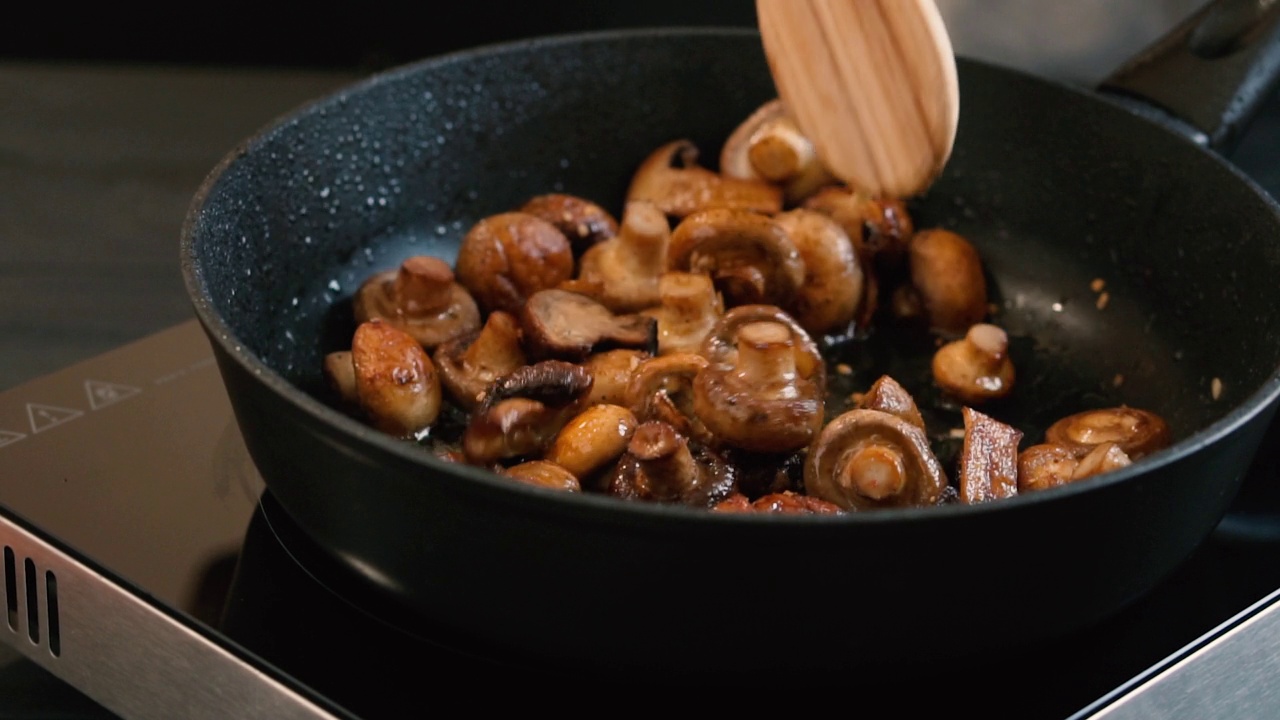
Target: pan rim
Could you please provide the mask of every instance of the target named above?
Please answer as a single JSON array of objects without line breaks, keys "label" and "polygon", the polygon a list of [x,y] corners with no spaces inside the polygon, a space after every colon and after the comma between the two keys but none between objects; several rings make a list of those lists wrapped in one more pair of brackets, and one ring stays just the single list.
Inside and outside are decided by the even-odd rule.
[{"label": "pan rim", "polygon": [[[1195,431],[1162,450],[1145,457],[1124,468],[1051,489],[975,505],[952,504],[919,508],[886,508],[872,512],[835,515],[804,515],[749,513],[720,513],[677,505],[626,502],[586,493],[566,493],[513,482],[485,469],[440,460],[412,444],[377,431],[308,394],[247,349],[213,305],[196,252],[194,235],[210,194],[229,169],[264,140],[315,109],[340,105],[343,99],[397,79],[476,58],[584,43],[603,43],[649,37],[759,37],[756,29],[732,27],[654,27],[568,33],[487,44],[423,59],[376,73],[299,105],[262,125],[259,130],[237,143],[208,172],[192,198],[182,226],[179,245],[181,274],[195,314],[210,340],[257,383],[309,419],[382,454],[435,472],[462,477],[503,502],[516,502],[543,513],[589,513],[608,522],[645,522],[657,520],[706,524],[793,527],[914,523],[983,516],[1046,503],[1057,503],[1078,495],[1121,484],[1178,461],[1227,438],[1261,413],[1272,411],[1280,395],[1280,367],[1275,368],[1260,386],[1213,423]],[[962,56],[956,62],[1017,77],[1084,98],[1085,102],[1104,103],[1176,141],[1188,143],[1222,168],[1269,209],[1280,228],[1280,203],[1237,166],[1183,134],[1138,113],[1102,93],[1043,78],[1024,71]]]}]

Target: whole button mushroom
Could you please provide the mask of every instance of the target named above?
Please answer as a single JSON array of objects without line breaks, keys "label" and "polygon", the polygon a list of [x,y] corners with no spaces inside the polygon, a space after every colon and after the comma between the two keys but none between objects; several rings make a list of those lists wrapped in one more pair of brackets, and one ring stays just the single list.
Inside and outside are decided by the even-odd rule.
[{"label": "whole button mushroom", "polygon": [[474,224],[462,240],[455,264],[457,280],[467,288],[484,311],[500,310],[517,312],[529,296],[542,289],[555,287],[572,277],[575,265],[575,258],[568,238],[550,222],[529,213],[513,211],[487,217]]},{"label": "whole button mushroom", "polygon": [[633,413],[625,407],[609,404],[592,405],[568,421],[555,437],[546,455],[546,459],[566,469],[582,482],[587,480],[622,455],[638,424],[637,420]]},{"label": "whole button mushroom", "polygon": [[937,505],[944,496],[947,485],[945,473],[930,447],[928,438],[923,430],[894,415],[876,410],[856,409],[843,413],[825,426],[809,450],[804,473],[806,492],[850,511],[861,511],[892,507],[917,507]]},{"label": "whole button mushroom", "polygon": [[771,304],[786,308],[805,277],[805,269],[800,253],[785,230],[769,216],[746,210],[721,208],[696,212],[684,218],[673,228],[668,254],[668,270],[709,274],[728,307],[745,304]]},{"label": "whole button mushroom", "polygon": [[775,305],[742,305],[729,310],[721,316],[703,341],[699,353],[713,364],[735,364],[738,351],[737,342],[739,330],[745,325],[756,322],[768,322],[779,323],[789,328],[797,350],[795,358],[796,368],[799,375],[812,381],[825,393],[826,385],[826,369],[825,360],[819,348],[807,331],[788,313]]},{"label": "whole button mushroom", "polygon": [[725,141],[721,151],[719,168],[722,175],[745,180],[762,180],[782,186],[786,203],[792,205],[799,203],[821,187],[837,182],[821,162],[812,143],[799,129],[792,118],[786,114],[783,103],[776,98],[763,104],[736,128]]},{"label": "whole button mushroom", "polygon": [[1168,446],[1170,442],[1170,430],[1164,419],[1152,412],[1136,408],[1122,406],[1083,411],[1060,419],[1051,425],[1045,432],[1045,441],[1065,446],[1070,449],[1078,456],[1084,456],[1103,443],[1115,443],[1133,461]]},{"label": "whole button mushroom", "polygon": [[671,231],[667,218],[655,204],[645,201],[633,201],[626,204],[621,227],[616,235],[589,248],[580,258],[578,280],[587,285],[597,287],[595,298],[615,313],[632,313],[657,304],[660,298],[659,277],[666,270],[667,254]]},{"label": "whole button mushroom", "polygon": [[439,377],[431,360],[416,339],[386,322],[376,319],[359,324],[353,336],[351,354],[354,373],[356,395],[359,406],[364,410],[373,426],[389,434],[403,438],[415,438],[435,422],[441,411],[442,395]]},{"label": "whole button mushroom", "polygon": [[723,303],[710,277],[706,274],[669,271],[662,274],[659,279],[660,305],[641,311],[657,320],[657,341],[659,354],[669,354],[679,352],[697,352],[703,342],[723,313]]},{"label": "whole button mushroom", "polygon": [[696,212],[710,208],[734,208],[770,214],[781,211],[783,203],[782,190],[765,181],[731,178],[697,165],[698,150],[695,144],[685,138],[662,145],[645,158],[632,177],[626,196],[627,201],[644,200],[654,203],[668,216],[682,218]]},{"label": "whole button mushroom", "polygon": [[908,244],[908,258],[910,285],[898,288],[907,298],[895,298],[895,306],[902,309],[917,308],[923,318],[931,328],[946,333],[963,333],[972,325],[983,321],[988,311],[988,295],[983,267],[977,250],[966,238],[949,230],[935,228],[917,231]]},{"label": "whole button mushroom", "polygon": [[1014,387],[1015,368],[1008,354],[1008,337],[1004,330],[992,324],[980,323],[971,326],[963,338],[946,344],[936,351],[931,364],[934,380],[943,391],[965,403],[978,404],[1009,395]]},{"label": "whole button mushroom", "polygon": [[760,452],[783,452],[807,446],[821,426],[824,409],[823,388],[809,377],[803,376],[797,369],[797,345],[790,327],[782,323],[765,321],[745,324],[738,330],[736,363],[711,363],[694,378],[694,411],[717,440],[732,446]]},{"label": "whole button mushroom", "polygon": [[520,207],[519,211],[534,215],[553,224],[569,239],[575,254],[579,255],[591,246],[615,236],[619,230],[617,220],[603,207],[587,199],[563,193],[549,193],[533,197]]},{"label": "whole button mushroom", "polygon": [[864,293],[863,272],[849,237],[842,227],[830,217],[815,210],[795,209],[775,216],[774,221],[784,229],[799,252],[804,268],[804,278],[787,308],[803,328],[815,335],[846,332],[853,323]]},{"label": "whole button mushroom", "polygon": [[712,507],[736,491],[734,470],[719,455],[704,447],[691,448],[688,440],[668,424],[657,421],[649,421],[637,426],[623,455],[606,481],[606,490],[609,494],[626,499],[682,504],[706,508]]},{"label": "whole button mushroom", "polygon": [[357,291],[353,299],[354,318],[358,323],[379,318],[410,334],[425,348],[429,350],[449,339],[474,330],[480,326],[480,313],[475,301],[464,287],[456,282],[452,269],[441,259],[428,256],[414,256],[403,261],[398,269],[379,273],[368,278]]},{"label": "whole button mushroom", "polygon": [[480,329],[452,339],[438,346],[433,354],[434,361],[440,373],[442,382],[453,401],[466,410],[471,410],[479,404],[482,394],[494,381],[526,364],[526,358],[521,346],[519,323],[511,314],[503,311],[493,311]]},{"label": "whole button mushroom", "polygon": [[870,274],[895,268],[905,256],[908,244],[915,231],[914,222],[905,204],[901,199],[874,197],[845,186],[823,187],[803,202],[802,207],[820,212],[833,218],[845,230],[864,265],[864,271]]},{"label": "whole button mushroom", "polygon": [[704,444],[715,444],[714,435],[698,416],[694,408],[693,389],[694,379],[708,366],[708,361],[699,354],[680,352],[650,358],[638,365],[626,389],[626,404],[640,421],[660,421],[670,425],[682,435]]},{"label": "whole button mushroom", "polygon": [[523,483],[539,487],[569,492],[581,492],[581,486],[577,478],[565,468],[547,460],[530,460],[500,470],[500,474],[505,475]]}]

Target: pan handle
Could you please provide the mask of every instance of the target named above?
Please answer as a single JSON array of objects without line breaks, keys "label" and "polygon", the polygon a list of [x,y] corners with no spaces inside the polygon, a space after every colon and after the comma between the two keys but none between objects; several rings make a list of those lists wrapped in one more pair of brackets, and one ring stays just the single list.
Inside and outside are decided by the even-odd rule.
[{"label": "pan handle", "polygon": [[1121,66],[1099,84],[1098,91],[1114,97],[1141,114],[1171,125],[1206,147],[1228,154],[1280,78],[1280,0],[1214,0]]}]

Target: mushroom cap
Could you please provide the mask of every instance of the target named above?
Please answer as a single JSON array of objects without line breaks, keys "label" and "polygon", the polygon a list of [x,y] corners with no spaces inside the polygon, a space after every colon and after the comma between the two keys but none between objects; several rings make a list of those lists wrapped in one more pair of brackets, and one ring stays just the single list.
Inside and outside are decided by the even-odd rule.
[{"label": "mushroom cap", "polygon": [[755,304],[733,307],[721,316],[703,341],[699,353],[711,363],[732,365],[736,363],[738,334],[741,327],[749,323],[766,321],[783,323],[791,329],[796,346],[796,369],[801,377],[811,380],[825,392],[826,382],[826,363],[821,351],[814,340],[795,318],[778,306]]},{"label": "mushroom cap", "polygon": [[517,312],[528,297],[539,290],[555,287],[573,275],[575,260],[568,238],[550,222],[529,213],[514,211],[489,216],[478,221],[463,238],[455,264],[458,281],[467,288],[484,311],[501,310]]},{"label": "mushroom cap", "polygon": [[1009,395],[1014,388],[1016,371],[1008,352],[1008,337],[1003,329],[989,323],[978,323],[969,327],[965,337],[945,344],[936,351],[931,362],[932,375],[936,383],[942,390],[966,403],[974,405]]},{"label": "mushroom cap", "polygon": [[1082,411],[1060,419],[1051,425],[1045,432],[1045,441],[1069,447],[1079,457],[1083,457],[1099,445],[1110,442],[1117,444],[1131,460],[1135,460],[1168,446],[1171,438],[1170,430],[1165,420],[1154,412],[1125,406]]},{"label": "mushroom cap", "polygon": [[668,269],[709,274],[723,295],[726,306],[746,304],[770,304],[786,307],[805,278],[804,262],[797,248],[784,228],[767,215],[747,210],[717,208],[695,212],[684,218],[673,229],[668,252]]},{"label": "mushroom cap", "polygon": [[775,214],[782,209],[782,193],[780,189],[764,181],[728,177],[697,165],[698,149],[691,140],[681,139],[660,146],[644,159],[633,176],[626,195],[626,201],[645,200],[655,203],[666,215],[679,218],[707,208],[737,208]]},{"label": "mushroom cap", "polygon": [[[805,488],[807,493],[834,503],[846,510],[861,511],[890,507],[927,506],[939,504],[948,485],[944,471],[934,454],[924,431],[899,417],[878,410],[855,409],[843,413],[825,426],[810,448],[805,467]],[[848,467],[867,448],[883,449],[900,457],[904,482],[901,492],[877,499],[861,494],[855,486],[856,479],[850,477]]]},{"label": "mushroom cap", "polygon": [[596,244],[613,237],[618,233],[619,223],[610,212],[595,202],[578,196],[562,193],[548,193],[531,197],[519,210],[539,217],[557,227],[569,240],[575,251],[579,253]]},{"label": "mushroom cap", "polygon": [[899,417],[922,430],[926,430],[925,422],[911,394],[891,376],[883,375],[876,380],[858,402],[858,408],[884,411]]},{"label": "mushroom cap", "polygon": [[531,460],[502,469],[500,473],[521,482],[539,487],[570,492],[578,492],[582,490],[577,477],[568,470],[551,461],[541,460]]},{"label": "mushroom cap", "polygon": [[353,298],[353,313],[357,323],[379,318],[410,334],[428,350],[453,337],[480,327],[480,313],[476,302],[466,288],[456,282],[452,271],[445,262],[435,257],[415,256],[405,260],[398,269],[381,272],[367,278],[358,289]]},{"label": "mushroom cap", "polygon": [[353,336],[351,352],[358,403],[378,429],[398,437],[411,438],[434,423],[441,410],[442,394],[439,378],[433,363],[420,344],[411,336],[388,323],[375,319],[359,324]]},{"label": "mushroom cap", "polygon": [[800,208],[779,214],[773,218],[786,232],[799,253],[804,269],[804,278],[788,306],[789,311],[806,330],[817,335],[843,331],[853,322],[864,293],[864,274],[851,240],[841,225],[829,216],[814,210]]},{"label": "mushroom cap", "polygon": [[540,455],[567,421],[583,409],[593,381],[589,372],[580,366],[557,360],[545,360],[516,370],[494,382],[472,414],[462,439],[462,449],[468,462],[485,466],[513,458]]},{"label": "mushroom cap", "polygon": [[981,259],[975,247],[959,234],[940,228],[917,231],[908,243],[908,252],[911,284],[918,296],[930,326],[942,332],[962,333],[985,318],[988,310],[987,288]]}]

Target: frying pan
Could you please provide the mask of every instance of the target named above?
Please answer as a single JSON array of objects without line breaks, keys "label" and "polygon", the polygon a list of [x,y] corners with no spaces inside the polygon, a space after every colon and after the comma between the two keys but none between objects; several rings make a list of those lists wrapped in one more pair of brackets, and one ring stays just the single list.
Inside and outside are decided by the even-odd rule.
[{"label": "frying pan", "polygon": [[[1268,26],[1231,37],[1214,51],[1252,84],[1214,109],[1209,126],[1183,133],[1153,104],[1136,113],[1122,94],[1079,90],[983,63],[960,59],[962,109],[955,152],[942,178],[910,207],[917,227],[946,226],[970,238],[983,256],[1020,376],[1014,397],[990,413],[1027,431],[1024,444],[1037,441],[1048,422],[1079,409],[1125,403],[1159,412],[1169,423],[1177,444],[1117,471],[1059,488],[981,505],[888,510],[837,517],[732,515],[528,487],[482,470],[436,460],[421,448],[378,432],[334,408],[323,393],[322,357],[351,341],[350,295],[364,278],[419,253],[451,260],[470,224],[550,190],[578,194],[618,211],[632,172],[647,153],[675,138],[690,138],[711,159],[734,126],[775,93],[755,31],[666,29],[580,34],[489,46],[395,68],[300,108],[247,140],[215,167],[194,199],[181,239],[181,264],[197,316],[208,334],[239,426],[270,493],[301,530],[397,613],[446,627],[480,646],[569,668],[611,668],[698,678],[718,670],[804,673],[946,658],[1046,639],[1100,622],[1140,598],[1185,560],[1223,517],[1274,413],[1280,389],[1280,317],[1273,310],[1275,278],[1280,276],[1280,207],[1206,144],[1226,145],[1271,83],[1275,11]],[[930,407],[926,357],[888,342],[847,348],[856,386],[890,370]],[[1156,65],[1153,51],[1115,75],[1117,84],[1141,84]],[[1183,65],[1212,63],[1174,60],[1175,87],[1199,93]],[[1100,311],[1090,284],[1104,278],[1111,302]],[[1184,42],[1211,14],[1178,29]]]}]

